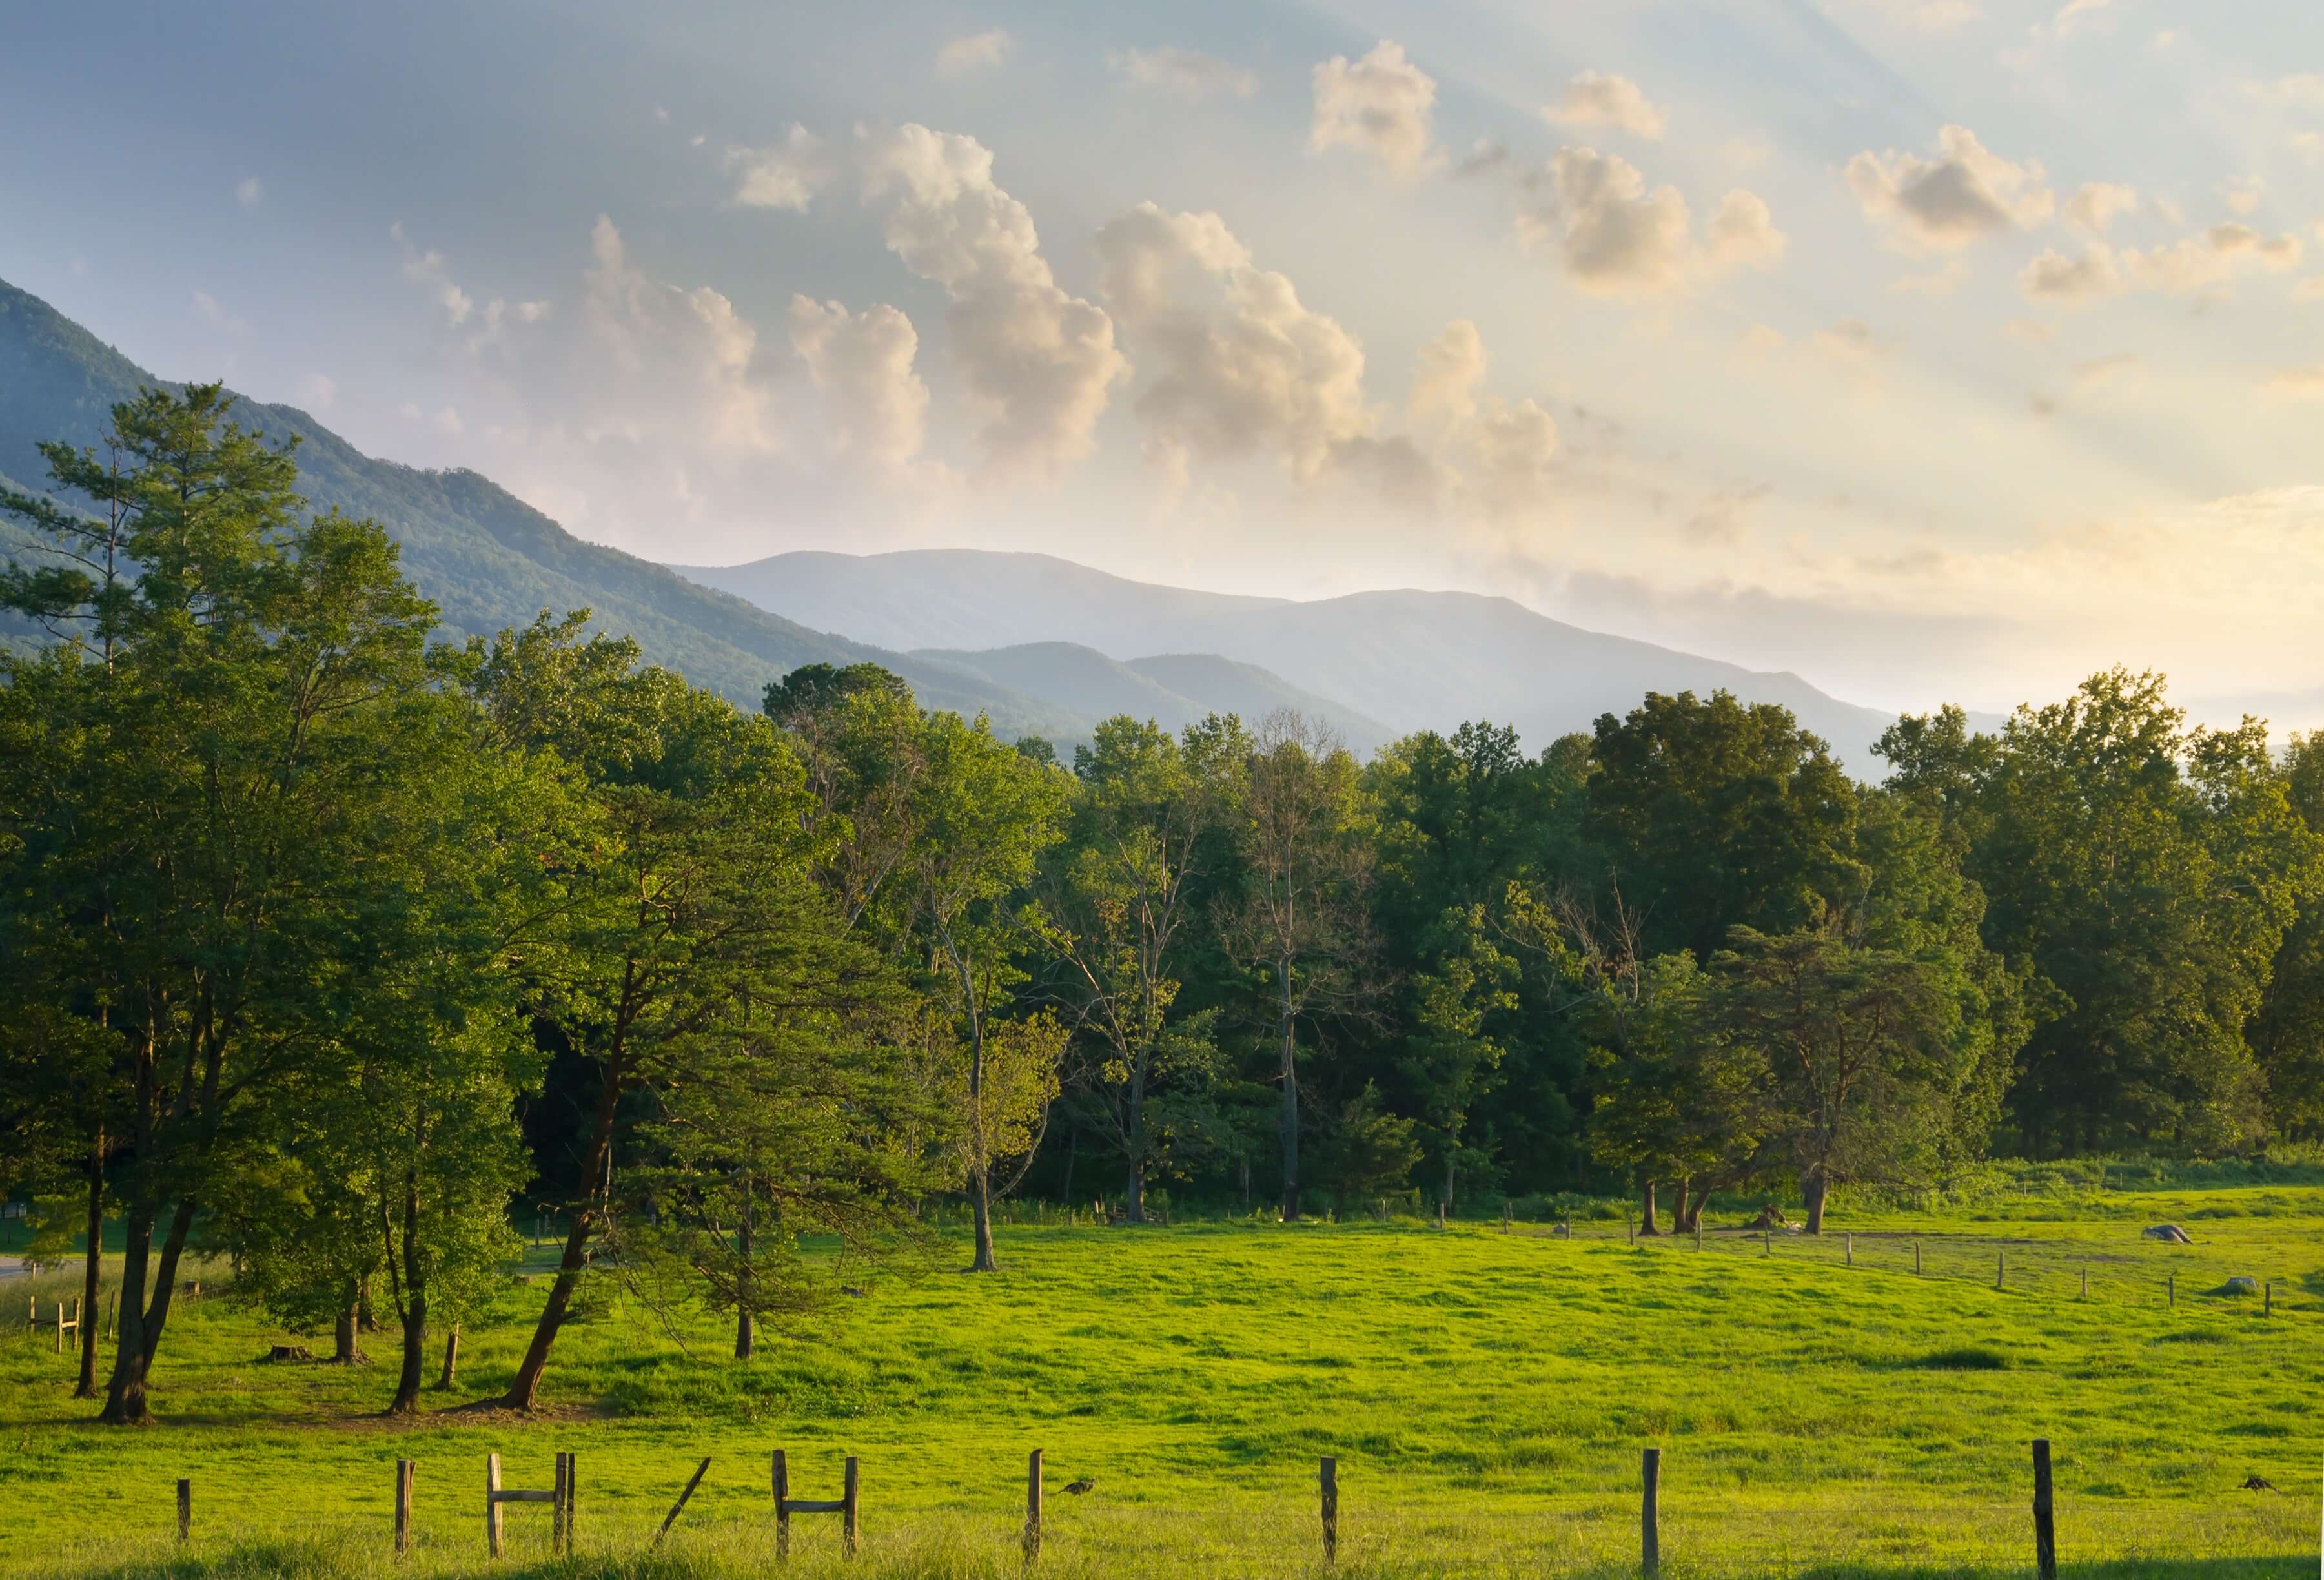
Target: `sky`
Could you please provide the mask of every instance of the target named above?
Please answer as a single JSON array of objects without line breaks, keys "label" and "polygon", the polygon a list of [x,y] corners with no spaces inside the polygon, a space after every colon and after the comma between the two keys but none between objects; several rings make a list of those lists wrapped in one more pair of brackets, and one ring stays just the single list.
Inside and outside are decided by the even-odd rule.
[{"label": "sky", "polygon": [[299,405],[374,455],[487,474],[585,537],[669,562],[731,563],[786,550],[968,546],[1045,551],[1146,580],[1304,597],[1394,586],[1497,592],[1575,624],[1803,676],[1841,697],[1886,707],[2007,708],[2114,662],[2167,670],[2181,698],[2291,695],[2324,680],[2324,9],[2307,0],[1474,0],[1465,4],[904,0],[868,6],[507,0],[370,6],[90,4],[12,16],[0,68],[0,277],[45,298],[150,369]]}]

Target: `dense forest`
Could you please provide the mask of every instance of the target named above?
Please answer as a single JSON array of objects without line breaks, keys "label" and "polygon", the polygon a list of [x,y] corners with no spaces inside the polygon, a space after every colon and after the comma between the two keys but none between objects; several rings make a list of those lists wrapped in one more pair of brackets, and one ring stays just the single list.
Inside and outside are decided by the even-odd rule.
[{"label": "dense forest", "polygon": [[1176,733],[1120,716],[1071,754],[918,703],[906,680],[871,663],[794,668],[749,712],[658,667],[575,611],[451,643],[376,524],[304,508],[294,455],[239,429],[217,385],[123,402],[104,447],[47,446],[48,494],[0,493],[0,512],[32,542],[0,577],[0,603],[49,638],[8,658],[0,698],[0,1187],[38,1196],[62,1231],[117,1216],[127,1237],[117,1349],[108,1378],[88,1346],[81,1385],[115,1421],[138,1421],[183,1257],[229,1254],[249,1291],[300,1332],[380,1311],[403,1335],[395,1408],[416,1409],[427,1349],[482,1300],[512,1247],[512,1213],[554,1212],[566,1242],[530,1351],[503,1403],[530,1407],[586,1270],[613,1264],[642,1289],[733,1313],[739,1355],[761,1322],[813,1303],[860,1262],[923,1253],[928,1206],[964,1199],[985,1270],[996,1198],[1106,1199],[1134,1224],[1191,1200],[1300,1216],[1416,1190],[1455,1204],[1574,1191],[1634,1193],[1646,1230],[1691,1226],[1713,1192],[1779,1192],[1819,1231],[1834,1186],[1927,1187],[1998,1150],[2043,1159],[2124,1149],[2209,1156],[2324,1135],[2324,744],[2187,726],[2156,676],[2114,670],[1984,735],[1956,709],[1902,720],[1880,743],[1886,781],[1860,784],[1782,707],[1661,694],[1528,755],[1512,730],[1480,721],[1397,740],[1364,762],[1298,715],[1209,718]]}]

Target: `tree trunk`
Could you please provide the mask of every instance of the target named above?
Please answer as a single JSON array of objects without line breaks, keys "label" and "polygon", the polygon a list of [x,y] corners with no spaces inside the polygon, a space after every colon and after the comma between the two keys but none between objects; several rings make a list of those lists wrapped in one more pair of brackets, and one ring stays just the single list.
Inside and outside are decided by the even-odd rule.
[{"label": "tree trunk", "polygon": [[1073,1193],[1073,1179],[1078,1154],[1079,1128],[1077,1124],[1070,1130],[1068,1153],[1063,1178],[1062,1198],[1070,1209],[1074,1198]]},{"label": "tree trunk", "polygon": [[456,1322],[447,1332],[441,1373],[437,1386],[438,1391],[448,1391],[456,1386],[460,1335],[459,1326]]},{"label": "tree trunk", "polygon": [[101,1271],[104,1174],[106,1139],[101,1126],[97,1132],[90,1158],[83,1289],[78,1334],[80,1353],[78,1379],[73,1396],[90,1400],[97,1396],[96,1372],[97,1330],[96,1322]]},{"label": "tree trunk", "polygon": [[585,1195],[607,1178],[612,1135],[624,1075],[620,1059],[607,1060],[590,1140],[580,1178],[585,1196],[573,1213],[557,1276],[526,1353],[509,1387],[499,1401],[503,1408],[530,1412],[535,1408],[539,1386],[558,1332],[568,1317],[578,1280],[585,1269],[596,1214]]},{"label": "tree trunk", "polygon": [[1144,1224],[1144,1183],[1147,1166],[1144,1104],[1144,1090],[1148,1069],[1148,1055],[1142,1049],[1133,1071],[1130,1089],[1128,1135],[1129,1165],[1126,1189],[1125,1215],[1129,1224]]},{"label": "tree trunk", "polygon": [[407,1173],[404,1194],[402,1243],[403,1279],[401,1363],[396,1391],[387,1412],[390,1416],[417,1413],[422,1381],[426,1333],[427,1298],[424,1265],[420,1245],[420,1232],[419,1192],[415,1176]]},{"label": "tree trunk", "polygon": [[1673,1206],[1673,1233],[1683,1234],[1692,1229],[1692,1224],[1690,1215],[1692,1206],[1691,1177],[1683,1177],[1675,1183],[1675,1196]]},{"label": "tree trunk", "polygon": [[752,1203],[746,1188],[738,1232],[739,1269],[737,1279],[737,1311],[733,1357],[737,1360],[748,1360],[753,1356],[755,1348],[755,1322],[752,1306],[750,1260],[752,1250]]},{"label": "tree trunk", "polygon": [[1802,1192],[1806,1215],[1806,1233],[1818,1235],[1821,1233],[1830,1179],[1820,1164],[1807,1172],[1802,1178]]},{"label": "tree trunk", "polygon": [[359,1363],[363,1358],[357,1344],[358,1315],[355,1302],[352,1298],[338,1311],[335,1324],[333,1362],[337,1364],[349,1365]]},{"label": "tree trunk", "polygon": [[1453,1143],[1448,1139],[1445,1153],[1444,1178],[1441,1200],[1445,1210],[1449,1214],[1452,1207],[1456,1187],[1456,1154]]},{"label": "tree trunk", "polygon": [[1299,1217],[1299,1097],[1296,1064],[1296,1020],[1293,1011],[1287,959],[1276,961],[1278,987],[1278,1030],[1283,1095],[1280,1124],[1280,1141],[1283,1158],[1283,1221],[1291,1223]]},{"label": "tree trunk", "polygon": [[981,1272],[997,1271],[991,1231],[991,1199],[989,1170],[980,1163],[972,1180],[972,1200],[974,1231],[974,1252],[971,1270]]},{"label": "tree trunk", "polygon": [[106,1402],[98,1418],[111,1425],[144,1425],[152,1419],[145,1398],[144,1317],[152,1217],[151,1206],[133,1197],[124,1222],[124,1263],[119,1297],[115,1363],[108,1382]]},{"label": "tree trunk", "polygon": [[1658,1236],[1660,1233],[1656,1217],[1656,1181],[1648,1176],[1641,1178],[1641,1220],[1638,1232],[1641,1236]]}]

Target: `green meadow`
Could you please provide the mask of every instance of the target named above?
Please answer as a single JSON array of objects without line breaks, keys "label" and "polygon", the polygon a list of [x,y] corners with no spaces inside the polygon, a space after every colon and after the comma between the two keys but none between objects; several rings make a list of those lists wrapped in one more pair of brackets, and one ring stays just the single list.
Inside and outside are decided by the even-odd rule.
[{"label": "green meadow", "polygon": [[[1016,1575],[1027,1450],[1044,1449],[1050,1492],[1045,1573],[1291,1575],[1319,1572],[1317,1456],[1339,1460],[1343,1574],[1626,1575],[1637,1569],[1639,1449],[1661,1448],[1663,1568],[1669,1576],[2030,1573],[2030,1439],[2053,1442],[2061,1560],[2070,1575],[2225,1577],[2316,1573],[2324,1322],[2324,1189],[2297,1187],[2041,1195],[1963,1215],[1847,1210],[1821,1241],[1738,1232],[1630,1243],[1621,1221],[1580,1221],[1568,1238],[1540,1224],[1211,1222],[1142,1229],[1022,1222],[1001,1228],[1001,1274],[886,1278],[733,1363],[726,1326],[704,1313],[661,1310],[607,1276],[560,1341],[542,1416],[455,1409],[503,1386],[520,1356],[541,1285],[512,1283],[491,1321],[465,1334],[460,1385],[417,1423],[383,1423],[394,1335],[368,1335],[369,1367],[263,1361],[285,1338],[208,1269],[204,1297],[174,1313],[158,1367],[153,1428],[97,1428],[48,1330],[23,1330],[24,1302],[73,1288],[61,1272],[0,1282],[0,1566],[48,1575],[453,1575],[482,1571],[484,1456],[500,1452],[510,1486],[548,1486],[557,1450],[579,1455],[579,1552],[550,1557],[546,1509],[512,1506],[505,1570],[519,1574],[760,1575],[773,1567],[768,1451],[788,1451],[795,1496],[837,1496],[843,1456],[861,1457],[864,1575]],[[389,1550],[393,1464],[417,1461],[417,1550],[400,1565]],[[838,1572],[836,1520],[800,1517],[791,1568]],[[711,1468],[667,1544],[646,1541],[702,1457]],[[194,1540],[175,1545],[173,1484],[194,1483]],[[2143,1225],[2181,1222],[2195,1245],[2143,1241]],[[2234,1275],[2273,1286],[2267,1298],[2215,1293]]]}]

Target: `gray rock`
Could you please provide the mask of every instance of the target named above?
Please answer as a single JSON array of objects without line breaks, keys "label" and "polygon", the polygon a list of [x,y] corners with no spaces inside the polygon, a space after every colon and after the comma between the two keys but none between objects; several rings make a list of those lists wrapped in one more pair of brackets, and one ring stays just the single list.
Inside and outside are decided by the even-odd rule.
[{"label": "gray rock", "polygon": [[2253,1296],[2260,1293],[2259,1281],[2255,1278],[2245,1276],[2236,1276],[2230,1278],[2213,1293],[2224,1296]]},{"label": "gray rock", "polygon": [[2180,1226],[2174,1224],[2168,1224],[2147,1227],[2141,1232],[2143,1238],[2182,1244],[2193,1244],[2192,1238]]}]

